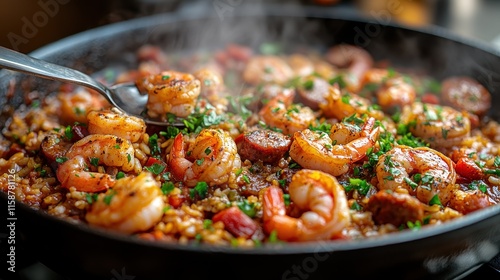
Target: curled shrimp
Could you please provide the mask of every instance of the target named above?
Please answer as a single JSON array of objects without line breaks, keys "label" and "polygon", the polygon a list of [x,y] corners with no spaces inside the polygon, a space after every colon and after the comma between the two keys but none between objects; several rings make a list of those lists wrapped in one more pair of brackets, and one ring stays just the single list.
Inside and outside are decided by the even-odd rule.
[{"label": "curled shrimp", "polygon": [[287,62],[293,71],[295,77],[304,77],[313,74],[314,70],[314,65],[312,61],[307,57],[305,55],[299,54],[292,54],[287,58]]},{"label": "curled shrimp", "polygon": [[354,115],[354,114],[361,115],[365,114],[378,120],[382,120],[385,116],[383,112],[375,106],[367,99],[355,94],[351,94],[346,92],[342,93],[338,85],[338,84],[328,87],[328,93],[324,95],[326,102],[319,104],[320,109],[325,117],[331,118],[335,118],[339,120]]},{"label": "curled shrimp", "polygon": [[91,206],[85,217],[87,221],[91,224],[125,233],[131,233],[144,231],[152,227],[162,219],[164,204],[159,184],[149,172],[142,172],[136,177],[127,177],[117,180],[113,188],[104,193],[99,194],[97,200],[91,204]]},{"label": "curled shrimp", "polygon": [[288,81],[293,77],[294,73],[291,68],[283,58],[276,56],[253,56],[247,63],[243,72],[243,80],[247,83],[253,85],[263,84],[268,83],[274,83],[282,85]]},{"label": "curled shrimp", "polygon": [[389,78],[384,81],[381,86],[376,92],[378,103],[385,112],[391,113],[395,110],[400,110],[404,106],[412,104],[415,100],[416,96],[416,91],[414,87],[409,83],[405,81],[403,77],[392,77],[394,78]]},{"label": "curled shrimp", "polygon": [[114,186],[115,178],[108,174],[88,171],[89,167],[100,165],[118,167],[127,172],[133,170],[135,162],[134,149],[130,141],[113,135],[91,134],[73,144],[65,155],[66,161],[59,166],[56,173],[58,179],[61,183],[62,187],[66,188],[75,187],[78,191],[93,192],[98,192]]},{"label": "curled shrimp", "polygon": [[132,142],[137,142],[146,130],[146,125],[143,119],[126,115],[116,110],[110,109],[112,110],[98,110],[90,111],[87,115],[88,131],[92,134],[111,134],[128,140]]},{"label": "curled shrimp", "polygon": [[200,81],[190,74],[173,71],[164,71],[158,75],[153,75],[146,78],[143,82],[141,86],[145,88],[148,92],[147,113],[150,117],[159,118],[165,122],[167,119],[167,114],[170,113],[180,117],[186,117],[192,113],[195,107],[197,99],[200,94]]},{"label": "curled shrimp", "polygon": [[224,89],[224,82],[221,73],[221,71],[214,66],[206,66],[199,69],[193,73],[194,77],[200,81],[201,87],[200,91],[203,96],[208,97],[215,95],[220,91]]},{"label": "curled shrimp", "polygon": [[100,95],[97,93],[91,92],[84,90],[79,91],[70,93],[68,92],[62,92],[57,95],[58,100],[61,102],[61,106],[59,114],[60,120],[67,124],[74,124],[75,122],[82,123],[86,123],[87,119],[87,113],[93,110],[97,110],[108,107],[109,103]]},{"label": "curled shrimp", "polygon": [[234,141],[226,131],[211,129],[204,129],[199,133],[194,142],[190,145],[187,154],[184,148],[184,139],[182,134],[179,134],[175,137],[168,161],[171,172],[174,178],[183,182],[188,186],[194,186],[200,181],[204,181],[211,186],[223,184],[229,182],[235,171],[241,167],[241,160],[237,151],[237,147]]},{"label": "curled shrimp", "polygon": [[430,104],[425,104],[420,102],[416,102],[409,106],[405,106],[401,114],[401,122],[408,125],[409,131],[414,135],[421,138],[429,143],[432,148],[444,148],[459,145],[464,139],[470,135],[471,125],[470,121],[467,115],[447,106],[442,106]]},{"label": "curled shrimp", "polygon": [[282,93],[270,100],[259,112],[260,116],[268,126],[275,128],[279,128],[285,135],[289,135],[301,130],[305,129],[315,122],[316,118],[315,114],[309,107],[305,107],[297,104],[293,104],[294,92],[285,88]]},{"label": "curled shrimp", "polygon": [[441,202],[444,206],[452,197],[457,188],[455,184],[456,178],[456,172],[452,160],[439,152],[435,150],[425,147],[412,148],[405,146],[397,146],[392,149],[380,157],[376,167],[376,172],[379,185],[379,189],[395,191],[399,189],[404,189],[410,194],[417,197],[423,203],[429,203],[436,194]]},{"label": "curled shrimp", "polygon": [[273,186],[265,189],[263,196],[263,213],[264,229],[269,233],[275,231],[280,240],[291,241],[299,241],[328,240],[333,238],[337,235],[350,224],[350,218],[347,200],[344,189],[338,182],[335,177],[317,170],[302,169],[293,175],[289,188],[290,199],[299,209],[304,211],[302,215],[298,218],[291,217],[287,215],[282,190],[278,187]]},{"label": "curled shrimp", "polygon": [[346,74],[344,78],[347,88],[351,92],[356,92],[360,90],[362,80],[365,74],[373,65],[373,60],[370,54],[364,49],[352,45],[340,44],[329,49],[326,55],[326,60],[336,66],[342,68],[346,69]]},{"label": "curled shrimp", "polygon": [[[295,133],[289,152],[292,159],[305,168],[319,170],[337,176],[345,173],[349,170],[350,164],[360,160],[365,156],[367,151],[374,146],[375,142],[378,137],[379,129],[374,127],[375,119],[370,117],[364,125],[362,129],[353,134],[351,129],[339,129],[339,126],[332,127],[331,136],[323,132],[314,131],[307,129]],[[337,143],[331,139],[341,139],[342,144]]]}]

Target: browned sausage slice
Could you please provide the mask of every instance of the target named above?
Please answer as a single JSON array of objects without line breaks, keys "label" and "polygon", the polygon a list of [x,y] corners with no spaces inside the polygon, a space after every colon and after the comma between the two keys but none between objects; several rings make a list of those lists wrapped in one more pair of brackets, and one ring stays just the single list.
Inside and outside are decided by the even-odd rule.
[{"label": "browned sausage slice", "polygon": [[71,143],[65,141],[60,135],[54,134],[49,134],[42,140],[41,145],[41,150],[46,159],[50,162],[54,162],[58,158],[64,156],[71,145]]},{"label": "browned sausage slice", "polygon": [[273,163],[278,161],[288,151],[291,144],[291,138],[278,132],[268,130],[255,130],[238,136],[235,140],[238,148],[238,152],[243,160],[247,159],[253,162],[260,160],[266,163]]},{"label": "browned sausage slice", "polygon": [[459,110],[464,110],[482,116],[488,111],[491,106],[491,96],[487,89],[474,79],[467,77],[452,77],[443,81],[442,86],[442,99],[445,104]]},{"label": "browned sausage slice", "polygon": [[417,221],[422,221],[424,216],[424,205],[416,198],[407,194],[403,194],[382,190],[371,196],[367,204],[366,210],[372,212],[372,218],[376,224],[391,224],[398,226],[405,224],[409,221],[413,222]]},{"label": "browned sausage slice", "polygon": [[303,83],[297,88],[297,92],[299,93],[300,101],[305,105],[309,107],[314,110],[318,110],[321,103],[326,103],[326,98],[325,96],[329,93],[329,89],[330,85],[327,81],[321,78],[313,76],[305,78]]},{"label": "browned sausage slice", "polygon": [[450,207],[454,209],[463,214],[467,214],[487,207],[491,205],[488,195],[484,193],[479,190],[467,191],[467,192],[460,190],[456,190],[450,201]]}]

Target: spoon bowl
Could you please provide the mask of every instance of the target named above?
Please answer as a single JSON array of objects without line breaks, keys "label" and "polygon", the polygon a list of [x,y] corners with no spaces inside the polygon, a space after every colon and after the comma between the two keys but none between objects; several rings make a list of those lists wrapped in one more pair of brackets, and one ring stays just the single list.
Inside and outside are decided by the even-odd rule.
[{"label": "spoon bowl", "polygon": [[143,119],[147,124],[161,126],[185,126],[182,122],[178,121],[174,122],[167,122],[150,119],[144,114],[148,98],[147,94],[141,93],[134,83],[121,83],[108,87],[89,76],[77,70],[47,62],[0,46],[0,67],[47,79],[75,84],[95,90],[101,94],[115,107],[124,113],[133,116]]}]

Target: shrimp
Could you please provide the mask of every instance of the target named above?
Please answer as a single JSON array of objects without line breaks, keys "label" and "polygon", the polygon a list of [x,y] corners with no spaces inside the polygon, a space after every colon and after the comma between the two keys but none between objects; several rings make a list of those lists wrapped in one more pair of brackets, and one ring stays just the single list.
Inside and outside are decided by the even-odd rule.
[{"label": "shrimp", "polygon": [[263,84],[268,83],[274,83],[282,85],[288,81],[293,77],[294,73],[292,69],[285,60],[277,56],[253,56],[247,63],[243,72],[243,80],[247,83],[253,85]]},{"label": "shrimp", "polygon": [[403,77],[396,77],[392,78],[389,78],[382,83],[381,87],[377,90],[376,94],[378,102],[377,103],[381,106],[382,110],[386,112],[391,113],[396,109],[401,109],[403,106],[412,104],[415,100],[416,96],[416,91],[414,87],[403,79]]},{"label": "shrimp", "polygon": [[[194,186],[200,181],[204,181],[210,186],[223,184],[230,182],[233,178],[231,177],[237,169],[241,168],[241,159],[237,151],[237,147],[234,141],[226,131],[211,129],[204,129],[199,134],[192,145],[190,145],[187,154],[184,148],[184,139],[182,134],[178,134],[175,138],[168,160],[168,164],[174,178],[183,182],[190,187]],[[190,159],[186,158],[188,154]]]},{"label": "shrimp", "polygon": [[87,113],[92,110],[97,110],[109,107],[109,103],[100,95],[96,93],[92,93],[86,90],[82,90],[75,93],[62,92],[57,95],[58,100],[61,102],[61,106],[59,114],[61,120],[66,124],[74,124],[75,122],[82,123],[86,123],[87,119]]},{"label": "shrimp", "polygon": [[409,106],[405,106],[402,111],[400,121],[408,126],[410,132],[414,135],[421,138],[429,143],[432,148],[445,148],[459,145],[464,139],[470,135],[471,125],[470,121],[466,114],[447,106],[441,106],[416,102]]},{"label": "shrimp", "polygon": [[217,66],[207,66],[199,69],[193,74],[195,78],[199,80],[201,84],[201,94],[206,97],[215,94],[224,89],[224,81],[220,72],[222,72],[215,67]]},{"label": "shrimp", "polygon": [[351,116],[355,114],[360,115],[365,114],[378,120],[382,120],[385,116],[383,112],[371,104],[369,100],[358,95],[346,93],[342,93],[337,83],[335,85],[328,87],[328,93],[324,95],[326,102],[319,104],[319,107],[324,116],[330,118],[335,118],[339,120]]},{"label": "shrimp", "polygon": [[452,160],[439,152],[430,148],[424,147],[413,148],[401,145],[395,147],[380,157],[376,167],[376,172],[379,189],[395,191],[399,189],[404,189],[410,194],[417,197],[423,203],[428,204],[436,194],[443,206],[451,199],[457,187],[455,183],[457,175]]},{"label": "shrimp", "polygon": [[75,187],[78,191],[93,192],[98,192],[114,186],[115,180],[112,175],[88,171],[89,167],[102,164],[107,166],[120,167],[127,172],[133,170],[135,164],[134,149],[132,145],[128,140],[113,135],[91,134],[73,144],[65,155],[66,161],[59,166],[56,173],[58,179],[61,183],[62,187],[66,188]]},{"label": "shrimp", "polygon": [[[375,118],[369,118],[359,133],[356,133],[356,138],[345,134],[349,133],[350,129],[340,129],[336,126],[332,128],[330,137],[323,132],[318,132],[307,129],[295,133],[294,138],[289,153],[292,159],[305,168],[320,170],[335,176],[341,175],[347,172],[351,164],[362,159],[370,148],[374,146],[375,142],[378,137],[379,131],[378,127],[374,129]],[[345,144],[334,143],[331,138],[338,139],[342,138],[342,142],[351,141]]]},{"label": "shrimp", "polygon": [[87,115],[88,127],[88,131],[92,134],[111,134],[128,140],[132,142],[137,142],[146,130],[146,125],[143,119],[132,116],[125,115],[119,111],[111,109],[111,110],[90,111]]},{"label": "shrimp", "polygon": [[227,98],[221,97],[221,92],[225,91],[225,86],[221,72],[222,71],[215,66],[210,65],[199,69],[193,74],[195,78],[199,80],[201,84],[201,96],[205,97],[211,104],[217,107],[226,109],[227,105]]},{"label": "shrimp", "polygon": [[167,121],[167,114],[171,113],[179,117],[186,117],[192,113],[195,107],[197,99],[200,94],[200,81],[190,74],[173,71],[164,71],[158,75],[153,75],[148,77],[144,80],[142,86],[148,91],[148,101],[146,105],[148,115],[153,118],[159,118],[163,121]]},{"label": "shrimp", "polygon": [[367,71],[373,67],[373,60],[370,54],[366,50],[352,45],[340,44],[329,49],[326,55],[326,60],[336,66],[346,68],[347,75],[344,76],[347,88],[351,92],[358,92],[361,88],[361,83],[364,76]]},{"label": "shrimp", "polygon": [[335,177],[317,170],[302,169],[293,175],[289,188],[290,199],[299,209],[304,211],[302,215],[298,218],[290,217],[286,213],[282,190],[278,187],[273,186],[265,189],[263,196],[263,216],[264,228],[267,233],[276,232],[279,239],[286,241],[300,241],[329,240],[340,234],[350,223],[350,218],[347,200],[344,189],[338,182]]},{"label": "shrimp", "polygon": [[268,126],[280,129],[284,135],[289,135],[301,130],[305,129],[315,122],[316,117],[312,109],[296,104],[292,104],[294,96],[294,91],[286,89],[279,95],[269,101],[259,112],[260,116]]},{"label": "shrimp", "polygon": [[288,64],[291,68],[293,70],[295,78],[296,77],[304,77],[313,74],[314,70],[314,65],[312,61],[307,57],[301,54],[294,54],[289,56],[287,60]]},{"label": "shrimp", "polygon": [[97,200],[91,204],[90,208],[85,217],[87,221],[91,224],[125,233],[132,233],[144,231],[152,227],[162,219],[165,204],[163,200],[160,185],[149,172],[141,172],[137,177],[133,176],[124,178],[117,180],[113,188],[104,193],[99,194]]}]

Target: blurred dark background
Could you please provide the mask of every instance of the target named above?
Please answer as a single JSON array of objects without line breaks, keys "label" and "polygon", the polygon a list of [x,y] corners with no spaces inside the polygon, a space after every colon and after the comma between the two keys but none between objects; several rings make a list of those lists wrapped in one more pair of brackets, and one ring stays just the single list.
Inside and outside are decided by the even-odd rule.
[{"label": "blurred dark background", "polygon": [[189,12],[201,6],[206,8],[201,12],[210,13],[215,13],[214,5],[227,2],[233,4],[236,8],[243,7],[243,4],[268,3],[274,3],[286,5],[322,5],[330,9],[343,9],[350,13],[355,13],[381,20],[391,19],[390,21],[419,26],[426,25],[437,25],[447,28],[460,35],[500,46],[500,19],[498,15],[500,10],[500,1],[493,0],[315,0],[174,0],[0,0],[0,45],[26,53],[34,50],[46,44],[78,32],[103,25],[128,19],[166,12]]},{"label": "blurred dark background", "polygon": [[[500,51],[500,1],[494,0],[342,0],[181,0],[0,0],[0,45],[9,48],[28,53],[51,42],[91,28],[138,17],[167,12],[184,13],[216,13],[214,5],[221,3],[231,3],[237,8],[244,8],[244,4],[269,3],[281,5],[322,5],[326,9],[342,10],[348,13],[370,17],[379,21],[387,21],[414,26],[438,25],[467,38],[479,40],[497,47]],[[21,271],[17,278],[31,280],[64,279],[39,263],[35,262]],[[464,279],[499,279],[500,272],[486,265]]]}]

